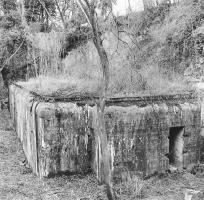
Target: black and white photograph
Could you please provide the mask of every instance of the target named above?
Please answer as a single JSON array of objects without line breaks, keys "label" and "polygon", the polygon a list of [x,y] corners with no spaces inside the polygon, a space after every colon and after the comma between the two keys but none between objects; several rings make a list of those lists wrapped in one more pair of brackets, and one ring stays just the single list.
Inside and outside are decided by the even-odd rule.
[{"label": "black and white photograph", "polygon": [[0,200],[204,200],[204,0],[0,0]]}]

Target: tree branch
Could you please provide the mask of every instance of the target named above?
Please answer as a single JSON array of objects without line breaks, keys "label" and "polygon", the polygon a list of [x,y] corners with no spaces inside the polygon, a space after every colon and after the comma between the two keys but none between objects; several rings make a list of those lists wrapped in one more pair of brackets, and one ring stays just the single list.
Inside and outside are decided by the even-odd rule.
[{"label": "tree branch", "polygon": [[58,0],[55,0],[55,3],[60,14],[61,19],[65,30],[66,27],[66,24],[64,18],[64,17],[60,8]]},{"label": "tree branch", "polygon": [[25,40],[22,41],[22,42],[16,50],[4,63],[1,69],[0,68],[0,72],[3,70],[6,65],[13,57],[14,56],[15,56],[18,51],[19,51],[23,44]]},{"label": "tree branch", "polygon": [[42,2],[41,0],[37,0],[42,6],[45,11],[50,19],[52,23],[56,23],[52,20],[52,18],[46,7]]},{"label": "tree branch", "polygon": [[90,17],[89,13],[86,8],[84,4],[83,4],[81,0],[76,0],[77,4],[80,8],[84,14],[86,18],[88,23],[91,27],[93,30],[93,28]]}]

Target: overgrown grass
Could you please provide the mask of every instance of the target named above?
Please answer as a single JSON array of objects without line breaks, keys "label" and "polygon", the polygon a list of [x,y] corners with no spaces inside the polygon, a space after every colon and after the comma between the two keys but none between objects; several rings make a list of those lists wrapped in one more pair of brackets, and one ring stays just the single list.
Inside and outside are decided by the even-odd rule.
[{"label": "overgrown grass", "polygon": [[[39,93],[46,94],[52,94],[60,91],[61,90],[67,90],[68,93],[77,92],[88,92],[97,94],[100,90],[100,82],[101,78],[100,61],[96,52],[95,48],[92,43],[88,43],[87,45],[75,50],[68,55],[65,60],[61,61],[58,58],[52,57],[52,51],[50,57],[42,57],[40,62],[45,63],[41,70],[41,75],[35,78],[30,79],[24,86]],[[156,65],[149,65],[145,66],[140,69],[131,66],[131,62],[127,59],[128,55],[128,51],[123,50],[122,52],[112,56],[113,50],[108,49],[110,61],[110,75],[109,96],[131,96],[145,94],[163,94],[185,92],[193,89],[185,82],[182,76],[175,73],[171,78]],[[52,59],[57,59],[52,66]],[[47,63],[51,64],[49,67]],[[120,48],[122,50],[122,44]]]},{"label": "overgrown grass", "polygon": [[148,181],[143,180],[135,176],[135,177],[132,178],[126,181],[119,183],[121,184],[116,184],[114,188],[116,192],[116,193],[120,200],[124,200],[131,199],[129,200],[135,199],[139,199],[143,197],[143,195],[142,193],[144,188],[148,185]]},{"label": "overgrown grass", "polygon": [[[198,55],[197,55],[195,43],[196,39],[194,36],[193,32],[203,24],[203,12],[200,4],[190,0],[182,1],[179,4],[171,6],[169,9],[165,9],[161,10],[161,14],[158,15],[158,11],[161,9],[150,10],[146,13],[148,17],[150,14],[149,21],[148,26],[139,28],[140,38],[137,45],[141,47],[138,51],[136,46],[134,53],[134,55],[137,59],[139,65],[142,66],[146,65],[148,63],[154,63],[164,70],[171,76],[171,74],[176,72],[183,75],[186,69],[192,64],[194,64],[194,61]],[[138,27],[138,26],[143,20],[143,16],[140,22],[135,22],[136,26],[133,22],[133,28],[130,33],[134,33],[135,31],[134,27]],[[138,38],[138,32],[136,32],[135,39]]]},{"label": "overgrown grass", "polygon": [[[120,40],[118,40],[115,33],[108,32],[105,34],[104,45],[106,49],[110,63],[110,75],[109,96],[127,96],[147,94],[159,94],[180,93],[192,90],[193,89],[185,78],[183,73],[191,61],[194,50],[192,35],[191,34],[192,30],[188,31],[188,27],[193,24],[198,14],[199,7],[195,5],[189,0],[169,8],[164,5],[154,10],[147,11],[147,15],[141,13],[132,15],[130,21],[130,27],[124,29],[132,34],[120,34]],[[61,47],[63,43],[63,34],[55,32],[50,33],[38,33],[32,34],[29,38],[32,44],[29,53],[29,60],[32,60],[36,68],[36,72],[39,71],[39,76],[31,80],[26,84],[28,88],[43,94],[51,94],[61,90],[67,90],[68,93],[77,92],[83,92],[96,93],[100,91],[100,84],[101,76],[100,61],[95,48],[91,41],[75,50],[71,51],[65,59],[61,60],[59,56]],[[171,45],[168,41],[171,40]],[[37,70],[38,66],[41,67]]]},{"label": "overgrown grass", "polygon": [[49,33],[32,33],[28,34],[27,39],[30,44],[28,47],[28,53],[27,58],[28,56],[28,61],[34,66],[35,70],[35,75],[38,76],[39,74],[48,76],[51,75],[57,75],[62,72],[63,67],[62,62],[59,56],[63,40],[63,34],[58,32],[53,31]]},{"label": "overgrown grass", "polygon": [[76,93],[74,92],[84,93],[84,92],[97,95],[97,92],[99,88],[99,84],[97,80],[91,80],[79,79],[78,77],[68,76],[70,75],[62,76],[64,75],[54,76],[44,76],[42,75],[37,78],[33,78],[31,79],[27,82],[19,82],[19,84],[20,84],[29,90],[34,91],[40,94],[44,95],[48,95],[65,94]]},{"label": "overgrown grass", "polygon": [[157,41],[161,43],[166,43],[166,39],[168,39],[168,37],[172,37],[172,40],[181,40],[184,35],[186,30],[190,24],[194,22],[195,19],[199,12],[199,7],[194,5],[193,6],[193,1],[192,1],[186,0],[188,1],[182,1],[177,5],[172,7],[169,12],[166,16],[163,23],[158,25],[153,25],[151,28],[151,34],[154,38]]}]

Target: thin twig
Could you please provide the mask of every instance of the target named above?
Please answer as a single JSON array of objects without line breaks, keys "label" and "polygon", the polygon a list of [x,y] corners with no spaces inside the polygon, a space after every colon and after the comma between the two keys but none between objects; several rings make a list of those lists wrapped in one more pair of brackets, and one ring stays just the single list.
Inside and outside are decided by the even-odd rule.
[{"label": "thin twig", "polygon": [[52,18],[46,7],[42,2],[41,0],[38,0],[39,4],[40,3],[47,14],[51,21],[51,22],[55,24],[55,23]]},{"label": "thin twig", "polygon": [[61,19],[65,30],[66,26],[66,25],[62,11],[60,8],[58,0],[55,0],[55,3],[59,12]]},{"label": "thin twig", "polygon": [[89,12],[86,8],[84,4],[83,4],[81,0],[76,0],[76,2],[79,7],[84,14],[86,18],[88,23],[92,29],[93,29],[93,28],[90,17]]}]

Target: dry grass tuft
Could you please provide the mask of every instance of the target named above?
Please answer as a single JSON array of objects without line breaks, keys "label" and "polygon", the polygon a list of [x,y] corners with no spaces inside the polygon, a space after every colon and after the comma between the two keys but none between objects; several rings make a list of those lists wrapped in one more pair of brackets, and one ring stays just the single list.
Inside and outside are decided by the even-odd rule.
[{"label": "dry grass tuft", "polygon": [[[43,94],[52,94],[60,90],[67,90],[68,93],[77,92],[82,92],[97,93],[100,88],[101,73],[100,66],[100,61],[94,46],[90,41],[88,44],[77,49],[71,52],[64,60],[52,62],[52,59],[60,59],[52,56],[54,52],[49,50],[53,44],[48,48],[48,44],[42,46],[43,52],[49,54],[46,56],[42,53],[41,63],[42,67],[40,75],[38,77],[30,79],[27,83],[20,83],[31,90]],[[110,77],[109,96],[131,96],[145,94],[167,94],[172,92],[176,93],[191,90],[182,77],[175,74],[171,79],[156,65],[148,65],[140,69],[137,69],[131,65],[128,59],[128,50],[122,50],[122,44],[120,47],[121,53],[117,53],[113,57],[114,45],[110,48],[107,44],[107,50],[110,62]],[[113,38],[108,43],[112,42]],[[49,63],[50,65],[44,63]]]},{"label": "dry grass tuft", "polygon": [[63,41],[63,34],[58,32],[53,31],[49,33],[38,33],[28,34],[27,39],[30,43],[31,44],[28,50],[28,59],[35,67],[35,71],[37,77],[38,74],[43,75],[51,75],[56,74],[54,75],[61,73],[62,66],[62,62],[59,56],[61,48]]},{"label": "dry grass tuft", "polygon": [[147,185],[147,181],[145,181],[135,176],[135,177],[132,178],[119,184],[115,185],[115,187],[114,187],[118,197],[119,197],[120,200],[125,200],[129,199],[130,200],[137,199],[141,197],[142,197],[142,192],[143,188]]},{"label": "dry grass tuft", "polygon": [[[110,77],[109,96],[131,96],[145,94],[151,94],[149,95],[159,94],[180,93],[192,90],[192,88],[185,80],[183,75],[178,73],[178,69],[180,64],[171,60],[174,56],[174,52],[165,52],[162,46],[170,35],[174,38],[180,37],[188,24],[187,21],[195,18],[195,12],[190,12],[192,9],[192,1],[181,2],[178,6],[173,6],[162,22],[153,24],[149,28],[148,33],[152,41],[146,43],[138,42],[139,38],[131,38],[136,40],[132,41],[130,37],[124,34],[120,35],[121,39],[126,42],[119,41],[113,33],[105,33],[104,45],[107,52],[110,63]],[[67,90],[68,93],[77,92],[85,92],[94,93],[100,90],[101,71],[100,66],[100,60],[93,43],[90,42],[70,52],[66,58],[62,60],[59,55],[64,39],[62,33],[53,32],[49,33],[34,33],[28,37],[32,44],[32,48],[29,51],[29,56],[36,67],[36,75],[39,67],[39,75],[36,79],[32,79],[27,83],[22,83],[27,87],[42,94],[51,94],[61,90]],[[160,66],[162,60],[164,58],[164,64]],[[140,49],[137,46],[139,43]],[[136,46],[134,43],[138,43]]]},{"label": "dry grass tuft", "polygon": [[53,77],[40,75],[37,79],[35,78],[29,80],[29,82],[19,82],[19,84],[23,86],[29,90],[36,92],[43,95],[54,95],[54,94],[62,92],[62,93],[66,92],[68,94],[77,92],[81,93],[85,92],[89,93],[93,93],[97,94],[97,92],[99,89],[99,85],[97,81],[98,80],[89,80],[79,79],[78,77],[68,76],[57,76]]}]

